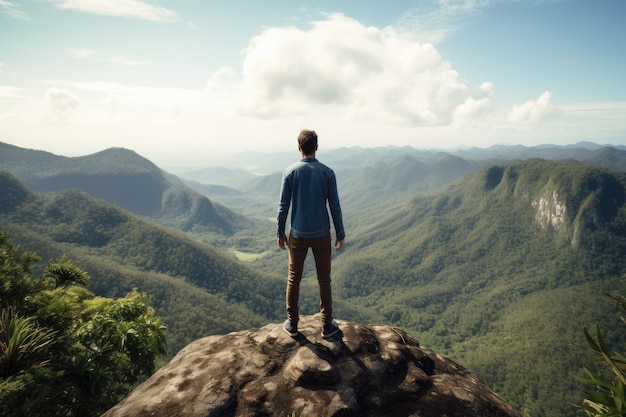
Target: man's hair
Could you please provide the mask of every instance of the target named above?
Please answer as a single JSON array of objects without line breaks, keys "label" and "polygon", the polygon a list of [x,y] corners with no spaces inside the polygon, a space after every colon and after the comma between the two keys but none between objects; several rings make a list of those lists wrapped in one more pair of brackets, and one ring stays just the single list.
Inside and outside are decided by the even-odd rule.
[{"label": "man's hair", "polygon": [[317,150],[317,140],[318,138],[316,132],[312,130],[305,130],[307,129],[301,131],[298,137],[298,142],[299,148],[304,155],[310,155]]}]

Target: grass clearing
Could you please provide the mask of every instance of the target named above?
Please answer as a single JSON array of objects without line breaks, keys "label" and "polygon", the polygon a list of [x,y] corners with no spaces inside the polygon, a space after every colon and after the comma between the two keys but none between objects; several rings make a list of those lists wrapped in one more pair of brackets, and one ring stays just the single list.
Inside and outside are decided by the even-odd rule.
[{"label": "grass clearing", "polygon": [[268,253],[269,255],[269,251],[265,251],[260,253],[253,253],[243,252],[238,250],[232,249],[231,252],[234,253],[238,260],[245,262],[248,262],[256,260],[265,257]]}]

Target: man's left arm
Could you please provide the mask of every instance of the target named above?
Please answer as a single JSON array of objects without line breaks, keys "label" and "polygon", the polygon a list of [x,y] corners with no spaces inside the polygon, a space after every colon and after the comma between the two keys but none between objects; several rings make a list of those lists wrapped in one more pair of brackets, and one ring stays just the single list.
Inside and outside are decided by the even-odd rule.
[{"label": "man's left arm", "polygon": [[342,212],[340,203],[338,193],[336,178],[333,172],[329,179],[328,198],[328,203],[336,234],[337,241],[336,246],[338,245],[343,249],[343,241],[345,238],[345,233],[342,216]]}]

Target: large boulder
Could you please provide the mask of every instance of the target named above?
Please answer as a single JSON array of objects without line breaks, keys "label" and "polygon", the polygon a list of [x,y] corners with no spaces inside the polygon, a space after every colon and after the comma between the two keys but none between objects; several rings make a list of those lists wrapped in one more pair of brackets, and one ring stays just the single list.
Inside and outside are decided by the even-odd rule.
[{"label": "large boulder", "polygon": [[334,416],[385,417],[512,417],[521,415],[475,376],[457,364],[419,345],[418,341],[401,329],[379,325],[366,325],[338,320],[342,332],[328,340],[322,338],[319,316],[301,317],[299,337],[292,338],[283,331],[281,324],[271,324],[258,329],[208,337],[195,341],[183,349],[166,365],[103,416],[205,417],[232,416],[240,417],[269,416],[329,417]]}]

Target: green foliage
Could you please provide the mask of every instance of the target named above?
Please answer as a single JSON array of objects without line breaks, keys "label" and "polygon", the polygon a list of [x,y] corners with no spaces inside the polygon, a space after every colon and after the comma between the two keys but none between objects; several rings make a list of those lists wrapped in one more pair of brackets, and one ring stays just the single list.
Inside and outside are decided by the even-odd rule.
[{"label": "green foliage", "polygon": [[[579,378],[594,389],[585,392],[585,397],[581,407],[587,416],[594,417],[604,416],[609,417],[622,416],[626,415],[626,356],[620,353],[610,353],[601,331],[599,324],[595,325],[595,339],[585,327],[584,334],[590,352],[603,367],[602,371],[607,371],[602,373],[593,372],[586,367],[583,368],[587,378]],[[610,296],[624,312],[626,310],[626,299],[622,296]],[[622,317],[622,322],[626,325],[626,320]]]},{"label": "green foliage", "polygon": [[0,233],[0,281],[3,289],[0,300],[0,414],[4,416],[96,416],[112,406],[154,371],[158,358],[165,355],[165,328],[148,303],[147,296],[136,291],[117,299],[100,298],[80,286],[88,282],[89,275],[64,257],[48,264],[40,278],[34,279],[28,275],[36,258],[30,254],[25,254],[8,240],[6,233]]},{"label": "green foliage", "polygon": [[55,262],[49,262],[42,277],[45,280],[50,280],[53,287],[62,287],[66,288],[71,285],[85,285],[89,282],[90,278],[86,272],[72,264],[70,262],[67,257],[63,257]]},{"label": "green foliage", "polygon": [[32,294],[36,289],[37,285],[27,278],[32,269],[32,263],[40,259],[35,254],[21,251],[19,246],[10,244],[7,233],[0,231],[0,254],[2,261],[0,264],[0,307],[5,309],[11,307],[16,300],[26,300],[28,295]]}]

